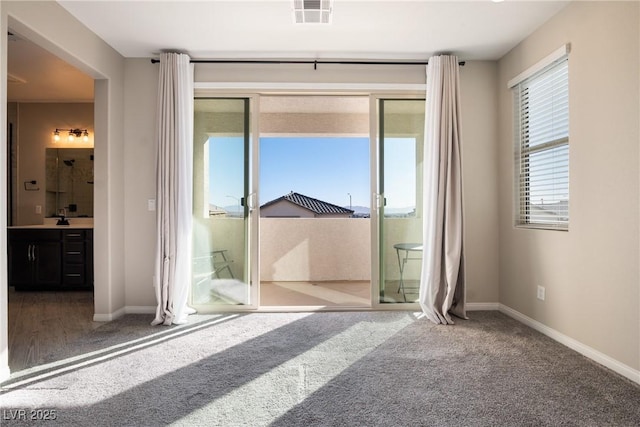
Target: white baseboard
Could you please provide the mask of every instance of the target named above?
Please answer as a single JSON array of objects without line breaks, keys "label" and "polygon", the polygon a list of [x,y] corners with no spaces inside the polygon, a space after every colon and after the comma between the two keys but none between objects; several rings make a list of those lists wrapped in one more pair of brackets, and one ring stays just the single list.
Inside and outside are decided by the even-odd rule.
[{"label": "white baseboard", "polygon": [[108,313],[104,314],[95,313],[93,317],[93,321],[98,322],[106,322],[114,320],[126,314],[125,309],[124,307],[119,309],[112,313]]},{"label": "white baseboard", "polygon": [[485,302],[483,303],[465,303],[465,309],[468,311],[494,311],[499,310],[501,304],[497,303],[493,303]]},{"label": "white baseboard", "polygon": [[513,318],[579,353],[604,366],[636,383],[640,384],[640,371],[634,369],[601,352],[590,347],[539,322],[503,304],[499,304],[499,311]]},{"label": "white baseboard", "polygon": [[[465,307],[467,311],[493,311],[497,310],[513,318],[547,336],[621,375],[640,385],[640,371],[634,369],[616,360],[605,354],[598,351],[537,321],[503,304],[485,302],[487,303],[466,303]],[[156,310],[156,306],[126,306],[110,314],[94,314],[94,321],[101,322],[114,320],[126,314],[154,314]],[[0,378],[3,377],[4,372],[0,371]]]}]

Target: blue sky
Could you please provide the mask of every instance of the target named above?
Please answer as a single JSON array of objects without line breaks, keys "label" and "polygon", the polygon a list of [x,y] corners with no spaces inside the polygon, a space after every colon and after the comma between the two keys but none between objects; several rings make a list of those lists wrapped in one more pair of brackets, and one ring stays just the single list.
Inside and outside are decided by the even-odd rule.
[{"label": "blue sky", "polygon": [[328,137],[314,138],[292,138],[270,137],[260,139],[260,181],[261,203],[267,202],[293,191],[331,203],[342,206],[349,206],[349,192],[351,195],[352,205],[369,206],[370,181],[369,162],[369,138],[332,138]]},{"label": "blue sky", "polygon": [[[331,203],[348,207],[351,199],[352,206],[371,206],[369,138],[321,137],[262,137],[260,141],[260,205],[293,191]],[[243,192],[243,138],[210,138],[210,202],[218,206],[228,206],[237,204]],[[386,141],[385,162],[387,205],[395,207],[412,206],[415,192],[415,152],[414,141],[409,139],[393,139]]]}]

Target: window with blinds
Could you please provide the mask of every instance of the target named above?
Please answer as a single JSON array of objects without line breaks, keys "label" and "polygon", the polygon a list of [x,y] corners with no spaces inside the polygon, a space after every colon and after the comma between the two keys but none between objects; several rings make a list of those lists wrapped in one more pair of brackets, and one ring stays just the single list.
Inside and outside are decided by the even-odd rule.
[{"label": "window with blinds", "polygon": [[516,217],[516,225],[520,226],[568,230],[569,220],[569,108],[568,85],[568,58],[564,57],[514,86],[516,161],[517,180]]}]

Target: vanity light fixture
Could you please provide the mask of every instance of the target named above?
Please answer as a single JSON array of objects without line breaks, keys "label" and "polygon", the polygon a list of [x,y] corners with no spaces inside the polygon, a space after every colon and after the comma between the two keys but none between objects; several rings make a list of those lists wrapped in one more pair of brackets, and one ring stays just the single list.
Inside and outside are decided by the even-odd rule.
[{"label": "vanity light fixture", "polygon": [[89,134],[87,129],[60,129],[56,128],[53,134],[54,141],[56,142],[60,141],[60,132],[68,132],[68,141],[71,142],[75,141],[76,138],[82,137],[83,142],[89,142]]}]

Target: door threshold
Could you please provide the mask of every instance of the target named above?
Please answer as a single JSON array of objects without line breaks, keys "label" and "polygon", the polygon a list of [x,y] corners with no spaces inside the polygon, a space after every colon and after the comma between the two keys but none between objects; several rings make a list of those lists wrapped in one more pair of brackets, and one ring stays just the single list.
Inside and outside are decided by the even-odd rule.
[{"label": "door threshold", "polygon": [[261,306],[255,311],[260,312],[321,312],[350,311],[368,311],[372,310],[372,306]]},{"label": "door threshold", "polygon": [[376,304],[373,306],[277,306],[267,306],[253,307],[240,305],[211,307],[201,306],[194,306],[199,314],[240,313],[286,313],[297,312],[302,313],[306,312],[310,313],[319,312],[340,312],[371,311],[402,311],[421,312],[420,304],[412,303],[398,303],[396,304]]}]

